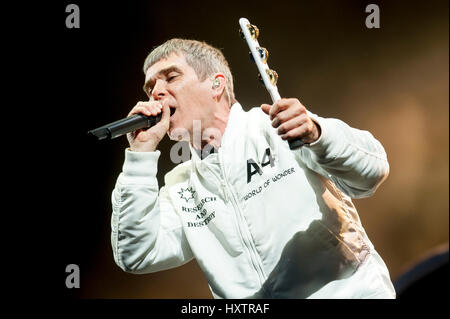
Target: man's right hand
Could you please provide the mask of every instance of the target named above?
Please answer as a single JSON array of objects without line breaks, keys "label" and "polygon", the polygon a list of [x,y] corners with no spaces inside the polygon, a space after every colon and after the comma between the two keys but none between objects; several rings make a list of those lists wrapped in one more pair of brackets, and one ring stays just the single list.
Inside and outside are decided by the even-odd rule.
[{"label": "man's right hand", "polygon": [[152,127],[147,129],[140,129],[127,134],[127,138],[129,142],[131,151],[142,152],[150,152],[155,151],[159,143],[167,132],[169,128],[170,120],[170,109],[166,102],[155,101],[150,101],[146,102],[138,102],[128,115],[128,117],[137,114],[142,114],[146,116],[155,116],[162,112],[162,116],[160,121]]}]

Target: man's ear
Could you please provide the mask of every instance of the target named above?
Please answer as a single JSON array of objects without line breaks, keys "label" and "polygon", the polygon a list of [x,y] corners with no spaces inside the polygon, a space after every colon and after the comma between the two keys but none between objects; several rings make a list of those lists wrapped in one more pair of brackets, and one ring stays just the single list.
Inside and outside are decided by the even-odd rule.
[{"label": "man's ear", "polygon": [[226,80],[225,76],[221,73],[215,73],[212,79],[212,88],[213,98],[216,99],[220,100],[220,99],[222,95],[225,91],[226,84]]}]

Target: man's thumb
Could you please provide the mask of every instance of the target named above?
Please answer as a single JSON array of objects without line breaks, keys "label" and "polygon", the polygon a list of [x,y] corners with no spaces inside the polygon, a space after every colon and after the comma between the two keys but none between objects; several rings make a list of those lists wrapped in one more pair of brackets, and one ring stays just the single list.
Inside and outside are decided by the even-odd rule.
[{"label": "man's thumb", "polygon": [[267,104],[263,104],[262,103],[261,108],[265,114],[266,113],[268,116],[269,114],[269,112],[271,108],[271,105]]},{"label": "man's thumb", "polygon": [[170,110],[169,105],[167,100],[162,102],[162,114],[161,121],[167,121],[170,117]]}]

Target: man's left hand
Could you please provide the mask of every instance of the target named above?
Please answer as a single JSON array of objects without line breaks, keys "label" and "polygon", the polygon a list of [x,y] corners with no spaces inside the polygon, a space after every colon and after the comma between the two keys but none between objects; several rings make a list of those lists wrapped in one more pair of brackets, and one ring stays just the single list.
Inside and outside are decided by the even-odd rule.
[{"label": "man's left hand", "polygon": [[272,127],[277,128],[277,132],[283,140],[289,140],[299,138],[305,143],[310,144],[317,140],[320,136],[321,131],[320,126],[309,117],[305,108],[298,99],[292,98],[288,99],[284,98],[271,105],[262,103],[261,108],[265,113],[269,115],[272,122]]}]

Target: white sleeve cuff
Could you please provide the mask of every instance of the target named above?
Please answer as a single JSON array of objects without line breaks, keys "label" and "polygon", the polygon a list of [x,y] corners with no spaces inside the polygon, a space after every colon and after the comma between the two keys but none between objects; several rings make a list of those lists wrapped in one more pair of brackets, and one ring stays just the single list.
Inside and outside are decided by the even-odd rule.
[{"label": "white sleeve cuff", "polygon": [[134,179],[135,178],[155,178],[157,174],[157,168],[158,160],[161,154],[159,150],[152,152],[133,152],[128,147],[125,151],[125,159],[122,170],[125,177]]}]

